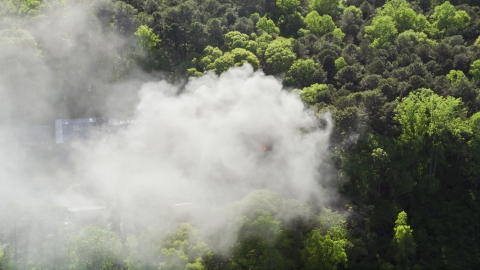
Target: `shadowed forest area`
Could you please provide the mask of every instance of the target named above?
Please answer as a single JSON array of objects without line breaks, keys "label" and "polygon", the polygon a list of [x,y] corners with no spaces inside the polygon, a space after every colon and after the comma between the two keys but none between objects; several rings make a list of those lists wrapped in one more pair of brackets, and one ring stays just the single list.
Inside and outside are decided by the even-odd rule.
[{"label": "shadowed forest area", "polygon": [[[0,269],[386,269],[480,269],[480,8],[477,0],[122,0],[0,0],[0,121],[2,125],[47,125],[58,118],[77,118],[108,115],[133,116],[139,100],[138,91],[142,82],[162,79],[184,92],[184,86],[208,76],[224,76],[231,68],[247,65],[281,82],[284,89],[301,100],[321,129],[328,125],[326,114],[331,113],[332,123],[328,147],[323,157],[317,185],[336,194],[318,204],[313,197],[290,197],[277,190],[259,189],[208,211],[189,206],[184,210],[156,208],[163,216],[148,212],[157,206],[125,205],[109,200],[104,222],[74,222],[73,212],[54,204],[20,203],[0,200]],[[149,221],[127,230],[126,216],[133,220],[144,209]],[[280,146],[261,145],[266,155],[279,153]]]}]

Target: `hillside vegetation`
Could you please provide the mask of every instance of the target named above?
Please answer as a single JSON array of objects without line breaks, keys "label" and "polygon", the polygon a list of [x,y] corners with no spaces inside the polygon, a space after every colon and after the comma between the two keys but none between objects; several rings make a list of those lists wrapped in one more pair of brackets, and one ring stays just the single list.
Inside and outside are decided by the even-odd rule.
[{"label": "hillside vegetation", "polygon": [[[299,95],[308,108],[318,115],[330,110],[335,124],[331,139],[332,167],[339,171],[333,178],[343,198],[326,209],[315,209],[267,191],[258,191],[232,206],[238,214],[227,223],[239,229],[237,242],[229,246],[231,253],[213,248],[211,237],[188,224],[163,234],[148,232],[125,239],[113,226],[106,229],[87,227],[79,235],[66,231],[42,234],[42,225],[33,225],[30,234],[39,233],[37,241],[46,243],[42,249],[13,251],[12,230],[0,241],[0,269],[11,269],[17,260],[18,269],[148,269],[149,265],[164,269],[480,269],[480,8],[475,0],[386,0],[137,0],[111,1],[1,0],[0,43],[7,51],[10,45],[21,46],[30,61],[45,61],[51,64],[62,99],[50,101],[72,117],[82,117],[89,113],[102,113],[105,96],[113,91],[102,88],[102,82],[116,83],[130,79],[139,67],[152,77],[159,76],[173,82],[180,82],[187,77],[198,77],[207,72],[222,73],[233,67],[248,63],[255,69],[283,80],[284,87]],[[69,40],[89,39],[71,51],[87,51],[97,46],[105,47],[93,63],[85,63],[70,71],[70,60],[56,59],[56,53],[48,43],[50,38],[31,30],[34,23],[45,22],[54,29],[58,10],[70,5],[85,8],[94,28],[89,29],[90,36],[59,32],[58,46],[69,47]],[[19,114],[12,117],[21,120],[28,114],[29,103],[18,99]],[[285,218],[287,207],[298,209],[296,218]],[[88,109],[77,104],[79,100],[88,103]],[[111,37],[110,43],[103,43],[103,37]],[[62,250],[59,241],[66,241]]]}]

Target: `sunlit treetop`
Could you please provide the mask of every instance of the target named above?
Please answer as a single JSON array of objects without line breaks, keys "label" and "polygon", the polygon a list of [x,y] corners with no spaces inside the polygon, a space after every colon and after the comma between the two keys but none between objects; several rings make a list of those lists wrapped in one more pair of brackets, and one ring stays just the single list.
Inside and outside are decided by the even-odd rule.
[{"label": "sunlit treetop", "polygon": [[371,47],[376,48],[380,48],[387,44],[391,44],[399,32],[396,28],[394,20],[389,16],[377,16],[373,19],[372,26],[366,26],[365,37],[372,40]]},{"label": "sunlit treetop", "polygon": [[321,15],[329,15],[333,17],[337,16],[339,12],[340,5],[340,1],[338,0],[313,0],[309,1],[309,6],[310,10],[315,11],[316,11]]},{"label": "sunlit treetop", "polygon": [[277,8],[279,8],[283,14],[289,14],[293,13],[300,4],[300,0],[277,0],[276,3]]},{"label": "sunlit treetop", "polygon": [[394,22],[398,32],[400,33],[406,30],[410,30],[421,31],[428,26],[428,22],[423,14],[418,14],[410,7],[409,3],[405,0],[388,0],[383,7],[378,10],[377,16],[390,16]]},{"label": "sunlit treetop", "polygon": [[150,53],[152,53],[154,49],[160,42],[159,36],[155,34],[152,29],[145,25],[141,25],[134,34],[138,37],[139,42],[141,46],[142,47]]},{"label": "sunlit treetop", "polygon": [[259,29],[269,34],[275,33],[273,34],[279,34],[280,32],[279,28],[278,28],[272,20],[267,18],[265,15],[264,17],[260,18],[255,26]]},{"label": "sunlit treetop", "polygon": [[448,1],[439,6],[435,7],[434,13],[429,18],[431,22],[433,27],[441,34],[450,29],[454,29],[461,30],[467,28],[470,23],[471,17],[463,10],[455,10],[455,7]]},{"label": "sunlit treetop", "polygon": [[317,11],[312,11],[306,15],[305,20],[304,20],[308,30],[309,30],[314,34],[320,36],[332,32],[336,27],[334,21],[333,21],[331,16],[327,15],[320,16]]}]

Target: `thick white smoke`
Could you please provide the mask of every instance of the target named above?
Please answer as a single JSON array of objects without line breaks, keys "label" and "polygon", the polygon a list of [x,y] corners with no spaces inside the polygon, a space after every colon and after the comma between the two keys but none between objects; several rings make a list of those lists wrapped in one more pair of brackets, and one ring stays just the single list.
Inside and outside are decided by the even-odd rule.
[{"label": "thick white smoke", "polygon": [[136,109],[136,123],[103,141],[77,145],[75,156],[76,172],[80,182],[87,182],[108,196],[124,198],[138,193],[153,193],[171,203],[200,202],[206,198],[220,204],[240,198],[255,189],[269,189],[304,201],[313,196],[322,201],[322,197],[327,196],[321,187],[322,173],[319,169],[327,153],[329,136],[332,124],[330,118],[326,117],[328,124],[324,129],[318,128],[318,121],[304,106],[298,96],[289,93],[282,89],[281,82],[260,72],[254,72],[250,65],[232,69],[218,77],[213,74],[190,80],[182,93],[175,87],[164,81],[144,84],[139,92],[140,101]]},{"label": "thick white smoke", "polygon": [[[135,70],[127,74],[142,74],[138,77],[121,80],[108,72],[117,68],[110,65],[116,59],[115,50],[123,41],[115,35],[102,33],[97,21],[86,15],[85,9],[65,8],[59,11],[53,10],[48,20],[22,24],[26,30],[19,30],[10,25],[0,25],[5,31],[0,31],[0,95],[2,103],[0,107],[0,210],[10,202],[24,203],[38,207],[45,201],[71,209],[94,209],[105,206],[104,219],[114,215],[121,216],[124,235],[138,233],[146,226],[171,229],[172,205],[184,203],[220,208],[243,197],[252,191],[262,189],[275,191],[287,197],[321,206],[330,202],[337,194],[335,190],[326,188],[326,175],[330,174],[325,165],[329,157],[329,139],[333,123],[329,114],[318,117],[306,108],[298,96],[283,89],[281,81],[260,71],[254,72],[250,65],[233,68],[219,76],[211,73],[198,78],[192,78],[182,87],[170,84],[164,81],[146,82],[139,87],[137,82],[149,76]],[[101,134],[78,141],[73,145],[54,145],[40,149],[5,143],[16,139],[9,138],[8,130],[36,126],[53,125],[56,118],[114,116],[121,115],[133,115],[134,124],[128,125],[114,132],[94,131]],[[16,45],[23,40],[28,41],[24,47]],[[12,223],[4,218],[4,225]]]}]

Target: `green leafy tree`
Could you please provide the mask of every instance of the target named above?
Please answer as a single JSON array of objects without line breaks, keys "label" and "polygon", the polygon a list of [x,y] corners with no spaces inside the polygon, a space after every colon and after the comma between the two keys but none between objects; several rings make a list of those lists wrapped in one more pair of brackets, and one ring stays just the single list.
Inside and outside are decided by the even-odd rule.
[{"label": "green leafy tree", "polygon": [[335,66],[336,70],[340,70],[345,67],[348,66],[348,65],[343,57],[340,57],[335,60]]},{"label": "green leafy tree", "polygon": [[302,100],[306,103],[310,105],[313,105],[319,102],[322,102],[328,104],[331,102],[331,94],[328,85],[324,84],[312,84],[312,85],[304,88],[298,92]]},{"label": "green leafy tree", "polygon": [[122,1],[118,1],[113,3],[113,8],[114,16],[116,21],[114,25],[117,31],[124,34],[128,34],[135,31],[137,25],[134,24],[133,18],[138,14],[138,10],[131,5]]},{"label": "green leafy tree", "polygon": [[195,22],[188,26],[187,34],[188,42],[193,51],[200,54],[207,45],[208,41],[208,36],[205,25],[199,22]]},{"label": "green leafy tree", "polygon": [[300,4],[300,0],[277,0],[276,3],[277,8],[279,8],[282,14],[289,15],[287,14],[292,14],[297,8]]},{"label": "green leafy tree", "polygon": [[480,49],[480,36],[475,40],[474,45],[477,49]]},{"label": "green leafy tree", "polygon": [[0,15],[11,16],[17,16],[19,15],[24,16],[35,17],[42,14],[43,10],[48,4],[52,5],[54,3],[60,6],[60,3],[58,3],[42,0],[2,0],[0,3]]},{"label": "green leafy tree", "polygon": [[186,267],[184,268],[187,270],[205,270],[207,269],[206,266],[205,266],[202,258],[197,258],[194,263],[187,263]]},{"label": "green leafy tree", "polygon": [[332,32],[332,34],[336,37],[342,42],[346,35],[340,28],[335,28]]},{"label": "green leafy tree", "polygon": [[377,16],[391,16],[399,33],[404,31],[409,30],[421,31],[428,26],[428,22],[423,14],[418,14],[411,8],[406,0],[388,0],[385,4],[378,12]]},{"label": "green leafy tree", "polygon": [[389,168],[389,161],[390,161],[388,153],[383,149],[381,148],[377,148],[372,151],[371,155],[371,159],[373,162],[372,171],[374,175],[373,179],[371,180],[375,179],[377,183],[377,190],[380,195],[382,182],[386,177],[385,178],[385,173]]},{"label": "green leafy tree", "polygon": [[243,12],[247,12],[247,14],[252,14],[256,12],[259,13],[263,12],[265,8],[267,5],[265,0],[234,0],[233,3],[239,7],[242,11]]},{"label": "green leafy tree", "polygon": [[462,30],[468,27],[471,19],[467,12],[463,10],[455,10],[455,8],[449,1],[445,1],[442,5],[435,7],[434,13],[431,15],[430,19],[432,23],[432,26],[438,30],[441,35],[447,30],[454,28],[458,30]]},{"label": "green leafy tree", "polygon": [[237,31],[232,31],[225,34],[225,36],[224,43],[227,50],[232,50],[236,48],[241,48],[254,51],[254,42],[249,39],[248,35],[241,33]]},{"label": "green leafy tree", "polygon": [[128,255],[124,261],[126,265],[128,270],[145,269],[157,269],[161,261],[161,251],[158,245],[162,241],[159,237],[158,233],[152,229],[148,229],[137,236],[136,235],[132,235],[127,238],[124,246],[128,251]]},{"label": "green leafy tree", "polygon": [[327,234],[332,228],[336,228],[340,229],[344,232],[346,232],[346,218],[336,211],[332,211],[331,209],[326,208],[322,208],[319,215],[317,217],[317,221],[319,229],[322,231],[322,234]]},{"label": "green leafy tree", "polygon": [[390,44],[394,39],[397,36],[398,32],[395,26],[395,22],[393,20],[390,16],[376,16],[373,20],[372,25],[366,27],[366,32],[365,37],[372,40],[371,47],[376,48],[380,48],[387,44]]},{"label": "green leafy tree", "polygon": [[150,53],[151,53],[154,49],[160,42],[159,36],[155,34],[152,29],[145,25],[141,25],[134,34],[138,37],[141,46],[145,49]]},{"label": "green leafy tree", "polygon": [[407,223],[407,213],[403,211],[398,214],[398,217],[395,223],[394,231],[395,233],[393,241],[393,246],[396,253],[395,258],[399,266],[399,269],[410,269],[410,258],[415,254],[416,244],[414,240],[412,235],[413,231]]},{"label": "green leafy tree", "polygon": [[461,98],[462,102],[464,103],[468,110],[468,114],[471,115],[478,111],[480,107],[480,101],[478,98],[480,94],[475,86],[475,81],[471,81],[466,77],[460,73],[456,81],[451,81],[451,82],[448,88],[444,93],[452,96],[456,98]]},{"label": "green leafy tree", "polygon": [[254,69],[258,69],[260,67],[260,63],[257,57],[253,53],[242,48],[236,48],[229,52],[225,53],[207,66],[207,70],[211,70],[218,75],[232,67],[239,66],[243,65],[245,63],[249,63]]},{"label": "green leafy tree", "polygon": [[119,269],[122,246],[120,241],[114,232],[107,229],[103,229],[96,227],[87,227],[83,229],[81,234],[75,239],[74,244],[75,255],[79,259],[76,263],[75,269]]},{"label": "green leafy tree", "polygon": [[202,256],[207,256],[210,252],[207,244],[200,239],[197,231],[190,224],[183,224],[181,227],[174,231],[168,233],[162,243],[161,253],[163,257],[163,261],[160,264],[158,270],[164,270],[189,269],[203,269],[202,260]]},{"label": "green leafy tree", "polygon": [[335,17],[338,15],[340,2],[338,1],[340,0],[311,0],[313,1],[309,1],[309,6],[310,10],[319,12],[318,13],[318,14],[323,15],[329,15],[333,17]]},{"label": "green leafy tree", "polygon": [[21,14],[27,15],[32,17],[35,16],[39,15],[43,9],[46,5],[46,1],[34,0],[24,0],[26,1],[22,1],[22,3],[20,7],[19,12]]},{"label": "green leafy tree", "polygon": [[234,31],[238,31],[245,34],[249,35],[254,32],[255,32],[255,22],[252,20],[253,16],[252,18],[248,17],[239,17],[235,22],[230,28],[230,29]]},{"label": "green leafy tree", "polygon": [[355,64],[351,66],[346,66],[338,71],[335,76],[335,79],[341,83],[345,85],[348,84],[353,87],[357,86],[359,83],[362,77],[362,69],[361,65],[357,64]]},{"label": "green leafy tree", "polygon": [[455,83],[462,79],[462,78],[466,78],[465,74],[460,70],[452,70],[449,72],[450,73],[446,75],[447,79],[449,79],[451,83]]},{"label": "green leafy tree", "polygon": [[289,242],[281,221],[275,220],[270,216],[259,216],[253,222],[244,224],[240,230],[237,242],[234,247],[234,251],[230,261],[229,269],[289,269],[293,263],[281,253],[281,250],[288,248]]},{"label": "green leafy tree", "polygon": [[364,21],[363,20],[363,15],[362,11],[358,8],[354,6],[350,6],[346,8],[345,8],[342,14],[339,22],[339,26],[343,33],[344,32],[347,36],[348,34],[351,38],[355,38],[360,30],[360,28],[362,25]]},{"label": "green leafy tree", "polygon": [[278,23],[280,30],[281,35],[285,37],[295,37],[300,29],[304,28],[305,25],[303,16],[297,11],[295,11],[295,12],[283,15],[279,18]]},{"label": "green leafy tree", "polygon": [[473,77],[474,80],[479,81],[480,79],[480,60],[475,60],[471,65],[470,71],[469,72]]},{"label": "green leafy tree", "polygon": [[13,269],[14,269],[12,262],[10,251],[6,248],[2,248],[1,250],[0,248],[0,269],[4,270]]},{"label": "green leafy tree", "polygon": [[142,51],[140,54],[142,59],[144,59],[146,68],[153,68],[158,67],[161,62],[163,53],[159,46],[160,42],[160,38],[154,33],[152,29],[145,25],[141,25],[134,34],[138,39],[139,44]]},{"label": "green leafy tree", "polygon": [[360,48],[353,44],[349,44],[343,48],[341,55],[349,65],[351,65],[358,61],[359,58],[361,53]]},{"label": "green leafy tree", "polygon": [[227,28],[226,27],[219,18],[212,18],[207,21],[206,28],[209,37],[211,46],[217,47],[223,45],[223,42],[224,34],[228,32]]},{"label": "green leafy tree", "polygon": [[137,238],[133,235],[127,239],[126,245],[129,250],[129,255],[125,260],[125,261],[127,265],[127,269],[130,270],[139,269],[149,267],[144,262],[141,257],[140,253],[138,249],[139,244]]},{"label": "green leafy tree", "polygon": [[320,16],[317,12],[318,11],[312,11],[306,15],[305,20],[304,20],[308,30],[309,30],[314,34],[320,36],[331,32],[335,30],[335,24],[333,21],[331,16],[327,15]]},{"label": "green leafy tree", "polygon": [[277,74],[282,73],[288,71],[295,60],[296,56],[292,49],[292,39],[278,38],[271,42],[266,49],[265,52],[266,68],[267,68],[266,72],[269,74]]},{"label": "green leafy tree", "polygon": [[8,1],[5,0],[0,2],[0,15],[7,16],[14,14],[18,14],[18,10],[19,4],[15,3],[17,1],[12,0]]},{"label": "green leafy tree", "polygon": [[265,67],[265,52],[269,45],[273,40],[272,36],[270,35],[271,34],[265,33],[260,36],[256,38],[255,43],[256,41],[256,54],[262,62],[262,66]]},{"label": "green leafy tree", "polygon": [[332,227],[326,234],[322,234],[320,229],[313,230],[305,241],[305,248],[302,253],[305,263],[305,269],[319,269],[317,270],[326,269],[333,270],[337,269],[339,263],[347,264],[347,258],[346,249],[348,242],[345,231],[337,227]]},{"label": "green leafy tree", "polygon": [[472,131],[473,137],[469,142],[469,150],[471,158],[471,163],[469,167],[470,172],[476,191],[480,190],[480,158],[478,154],[480,151],[480,112],[476,112],[469,120]]},{"label": "green leafy tree", "polygon": [[439,163],[445,164],[445,148],[457,141],[462,141],[464,135],[469,133],[468,125],[464,120],[466,111],[461,100],[450,96],[444,98],[435,94],[431,89],[420,89],[417,91],[410,93],[408,97],[404,98],[395,110],[395,118],[401,125],[402,132],[399,138],[399,143],[409,148],[414,156],[419,159],[415,165],[420,170],[422,175],[434,176]]},{"label": "green leafy tree", "polygon": [[186,71],[188,76],[193,77],[199,77],[203,75],[203,73],[197,70],[198,69],[194,67],[192,68],[188,68]]},{"label": "green leafy tree", "polygon": [[429,38],[428,38],[427,34],[426,34],[422,32],[416,32],[412,30],[407,30],[399,34],[395,41],[396,44],[402,48],[406,48],[413,47],[419,44],[425,45],[429,47],[432,46],[432,47],[436,45],[437,43],[436,41]]},{"label": "green leafy tree", "polygon": [[[74,244],[71,240],[71,235],[69,231],[69,226],[65,226],[64,222],[69,216],[66,209],[48,204],[42,204],[37,207],[28,204],[18,203],[10,203],[0,208],[0,218],[9,222],[0,223],[0,237],[4,243],[0,249],[0,269],[63,269],[72,268],[75,261],[75,257],[73,251]],[[5,264],[11,267],[2,268]]]},{"label": "green leafy tree", "polygon": [[217,243],[228,237],[234,237],[230,241],[226,241],[225,244],[233,243],[232,252],[226,255],[228,259],[223,265],[217,264],[213,268],[210,263],[208,268],[219,269],[290,269],[302,264],[301,257],[301,248],[303,244],[303,234],[312,230],[314,221],[309,209],[302,203],[296,200],[283,198],[280,194],[266,190],[256,190],[240,201],[231,204],[220,210],[219,217],[227,218],[226,223],[222,222],[218,223],[219,227],[209,239]]},{"label": "green leafy tree", "polygon": [[260,18],[257,23],[256,26],[256,27],[269,34],[278,34],[280,33],[280,29],[277,27],[273,21],[264,16],[265,17]]},{"label": "green leafy tree", "polygon": [[204,49],[204,53],[205,55],[200,61],[200,66],[204,69],[212,69],[213,67],[212,65],[215,61],[217,59],[223,55],[223,53],[219,48],[210,46],[208,46]]},{"label": "green leafy tree", "polygon": [[314,83],[321,83],[325,81],[326,75],[322,68],[320,64],[316,62],[311,59],[303,60],[305,59],[297,59],[292,65],[287,73],[286,79],[287,84],[294,85],[302,87],[308,86]]},{"label": "green leafy tree", "polygon": [[465,109],[461,106],[463,105],[460,99],[456,99],[452,97],[448,97],[444,98],[437,95],[429,89],[421,89],[411,93],[408,97],[404,98],[395,111],[397,114],[396,118],[402,127],[402,133],[400,136],[400,140],[411,143],[422,141],[425,135],[432,136],[439,135],[446,131],[450,131],[453,135],[460,136],[462,131],[466,128],[462,118],[465,113]]},{"label": "green leafy tree", "polygon": [[38,47],[38,45],[35,39],[30,32],[22,29],[4,29],[0,31],[0,48],[5,49],[9,47],[21,48],[24,53],[28,53],[36,56],[40,56],[41,52]]}]

